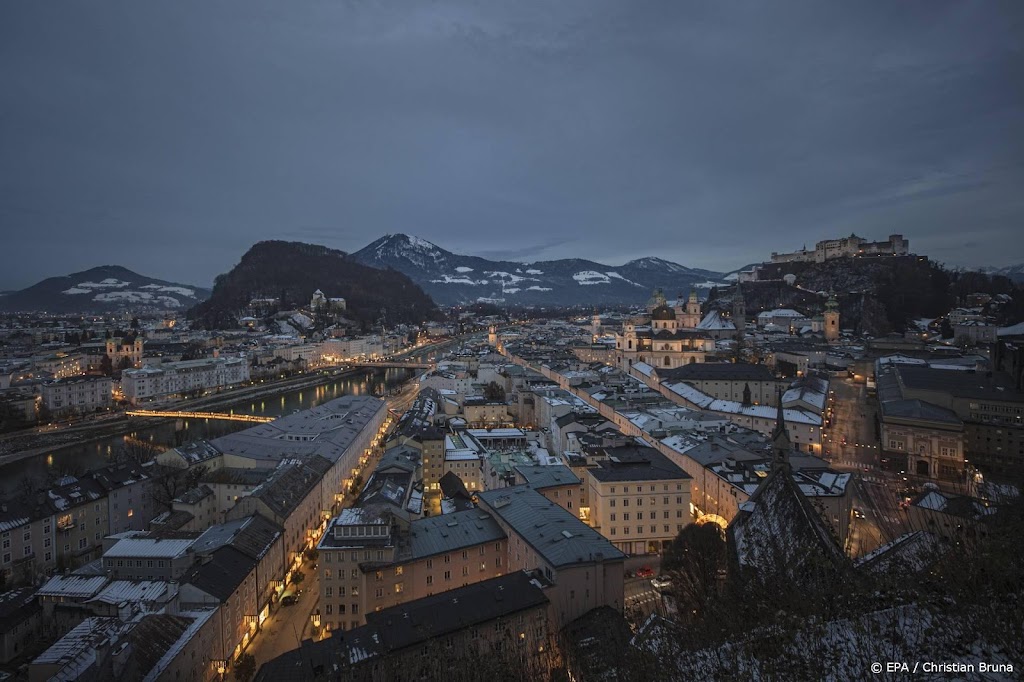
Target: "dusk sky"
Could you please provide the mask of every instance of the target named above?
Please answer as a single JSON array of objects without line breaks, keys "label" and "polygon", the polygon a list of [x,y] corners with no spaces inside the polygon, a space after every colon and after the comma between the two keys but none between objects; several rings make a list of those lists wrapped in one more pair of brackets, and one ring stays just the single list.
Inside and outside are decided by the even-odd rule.
[{"label": "dusk sky", "polygon": [[259,239],[300,240],[355,251],[385,233],[412,233],[455,252],[519,260],[583,257],[614,265],[645,255],[723,271],[851,231],[873,240],[902,232],[914,251],[953,265],[1005,265],[1024,260],[1024,3],[955,1],[783,2],[603,1],[513,2],[344,1],[6,3],[0,4],[0,288],[21,288],[43,278],[113,263],[159,278],[207,286]]}]

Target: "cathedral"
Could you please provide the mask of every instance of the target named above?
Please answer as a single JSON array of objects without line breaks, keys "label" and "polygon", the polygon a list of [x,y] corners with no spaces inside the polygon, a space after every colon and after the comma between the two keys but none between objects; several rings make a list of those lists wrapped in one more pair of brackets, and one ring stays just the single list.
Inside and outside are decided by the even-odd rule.
[{"label": "cathedral", "polygon": [[715,350],[714,339],[698,328],[701,318],[701,308],[695,292],[691,293],[687,302],[677,301],[671,306],[660,290],[656,290],[647,305],[647,314],[630,320],[623,325],[622,332],[616,335],[615,365],[627,372],[634,363],[641,362],[660,368],[674,368],[687,364],[705,361],[707,353]]}]

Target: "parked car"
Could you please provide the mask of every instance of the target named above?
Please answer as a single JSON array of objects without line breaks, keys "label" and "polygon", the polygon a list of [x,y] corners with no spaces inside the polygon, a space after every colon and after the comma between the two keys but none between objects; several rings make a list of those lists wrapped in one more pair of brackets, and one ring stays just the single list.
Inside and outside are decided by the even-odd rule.
[{"label": "parked car", "polygon": [[654,570],[648,566],[643,566],[636,571],[636,578],[649,578],[654,576]]},{"label": "parked car", "polygon": [[858,509],[854,509],[854,516],[859,519],[864,519],[865,517],[864,513],[860,510]]},{"label": "parked car", "polygon": [[288,606],[296,604],[298,600],[298,596],[294,594],[286,594],[281,598],[281,602],[282,606]]},{"label": "parked car", "polygon": [[670,577],[662,575],[663,576],[658,576],[652,579],[651,583],[654,588],[660,591],[668,589],[672,587],[672,581]]}]

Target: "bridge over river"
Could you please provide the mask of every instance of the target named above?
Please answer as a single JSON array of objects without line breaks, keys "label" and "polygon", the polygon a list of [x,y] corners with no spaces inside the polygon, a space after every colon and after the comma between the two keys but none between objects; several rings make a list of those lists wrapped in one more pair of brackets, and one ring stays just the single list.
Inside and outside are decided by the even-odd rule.
[{"label": "bridge over river", "polygon": [[207,419],[256,423],[265,423],[270,422],[277,418],[272,416],[262,416],[246,414],[208,412],[178,411],[135,410],[130,410],[125,413],[129,417],[189,419]]}]

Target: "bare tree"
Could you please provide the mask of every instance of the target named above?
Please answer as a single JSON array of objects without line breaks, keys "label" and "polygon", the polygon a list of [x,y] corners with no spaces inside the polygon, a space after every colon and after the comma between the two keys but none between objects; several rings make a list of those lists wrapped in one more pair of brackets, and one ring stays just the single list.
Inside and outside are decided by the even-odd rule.
[{"label": "bare tree", "polygon": [[681,613],[691,617],[700,617],[708,604],[719,591],[726,568],[727,550],[723,530],[715,523],[689,524],[680,532],[665,551],[662,562],[662,569],[672,580],[672,590],[678,601]]},{"label": "bare tree", "polygon": [[163,450],[152,443],[133,438],[126,438],[124,442],[118,447],[114,454],[114,463],[123,464],[141,465],[153,460]]},{"label": "bare tree", "polygon": [[206,466],[202,465],[190,468],[160,467],[154,478],[153,491],[154,500],[169,511],[173,510],[173,501],[185,492],[195,487],[207,470]]}]

